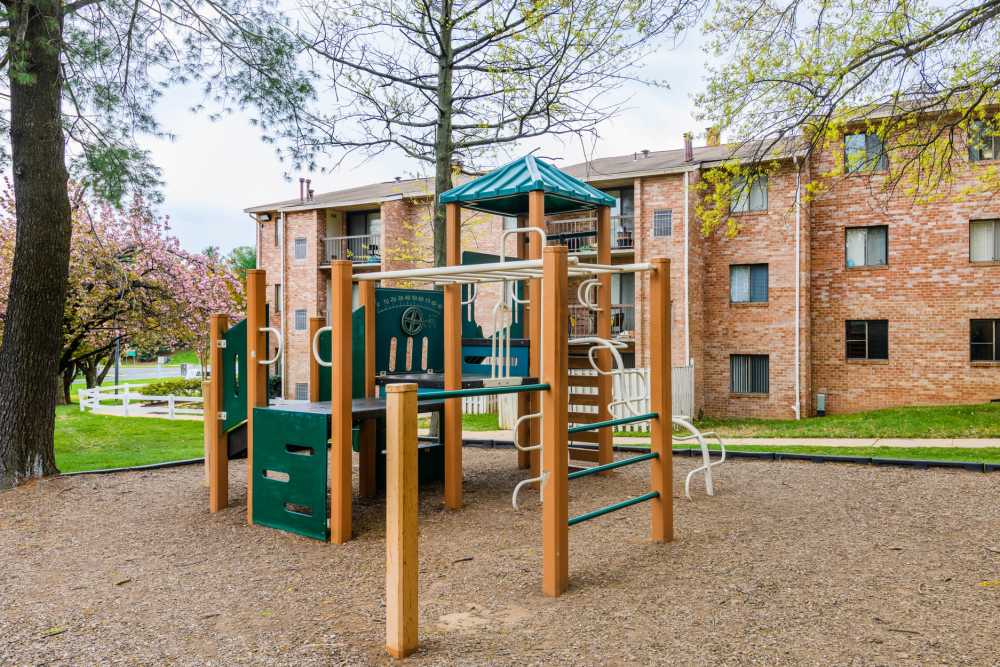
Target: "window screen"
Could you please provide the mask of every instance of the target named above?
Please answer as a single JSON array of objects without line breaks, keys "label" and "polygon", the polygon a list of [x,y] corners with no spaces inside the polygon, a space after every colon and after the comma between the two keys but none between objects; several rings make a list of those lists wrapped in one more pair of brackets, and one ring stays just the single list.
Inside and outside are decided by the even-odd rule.
[{"label": "window screen", "polygon": [[655,210],[653,216],[653,237],[664,237],[672,235],[672,210]]},{"label": "window screen", "polygon": [[732,265],[730,278],[731,286],[731,301],[735,303],[756,302],[768,302],[768,264],[754,264],[752,265]]},{"label": "window screen", "polygon": [[847,320],[845,324],[845,351],[847,359],[857,359],[884,360],[888,359],[888,320]]},{"label": "window screen", "polygon": [[970,223],[970,261],[1000,261],[1000,221],[989,220],[987,221],[974,221]]},{"label": "window screen", "polygon": [[298,237],[294,239],[294,259],[306,259],[307,255],[307,239],[304,237]]},{"label": "window screen", "polygon": [[766,211],[768,207],[768,174],[756,174],[748,177],[740,176],[734,177],[732,185],[732,198],[730,207],[731,213],[740,213]]},{"label": "window screen", "polygon": [[887,226],[873,226],[869,227],[846,228],[845,251],[846,267],[871,266],[883,266],[887,264]]},{"label": "window screen", "polygon": [[845,136],[844,146],[845,152],[844,156],[845,172],[850,173],[857,173],[867,171],[881,171],[887,169],[887,159],[882,140],[877,134],[869,133],[856,133]]},{"label": "window screen", "polygon": [[308,383],[295,383],[295,400],[308,400],[309,398]]},{"label": "window screen", "polygon": [[769,357],[765,355],[731,355],[730,360],[731,381],[730,388],[731,393],[748,394],[765,394],[769,392]]},{"label": "window screen", "polygon": [[307,309],[299,309],[294,311],[294,325],[296,330],[303,331],[307,329]]},{"label": "window screen", "polygon": [[970,360],[975,361],[1000,361],[1000,319],[975,319],[970,321]]}]

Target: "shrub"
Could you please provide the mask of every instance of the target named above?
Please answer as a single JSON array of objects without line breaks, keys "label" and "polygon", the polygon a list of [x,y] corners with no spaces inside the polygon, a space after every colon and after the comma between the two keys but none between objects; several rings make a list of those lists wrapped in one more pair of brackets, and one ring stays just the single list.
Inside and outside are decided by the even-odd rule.
[{"label": "shrub", "polygon": [[202,381],[199,379],[169,378],[150,383],[140,389],[141,393],[145,395],[165,396],[169,395],[184,396],[201,396],[202,392]]}]

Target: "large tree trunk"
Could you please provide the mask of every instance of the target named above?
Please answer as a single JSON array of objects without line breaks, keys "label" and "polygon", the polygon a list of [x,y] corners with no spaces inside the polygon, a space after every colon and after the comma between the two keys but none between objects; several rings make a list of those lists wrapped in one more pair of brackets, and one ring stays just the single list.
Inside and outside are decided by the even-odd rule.
[{"label": "large tree trunk", "polygon": [[9,488],[29,479],[58,472],[53,451],[54,412],[57,390],[58,361],[62,343],[62,322],[67,288],[71,226],[63,131],[61,123],[61,89],[60,58],[62,23],[62,3],[57,0],[22,0],[7,5],[11,18],[10,94],[12,169],[16,211],[16,240],[5,329],[0,354],[0,489]]},{"label": "large tree trunk", "polygon": [[451,19],[450,15],[451,3],[446,1],[441,4],[441,19],[439,23],[440,36],[442,47],[438,63],[438,80],[437,93],[438,119],[435,140],[435,190],[433,232],[434,262],[436,266],[446,265],[446,219],[445,206],[440,201],[440,195],[453,187],[452,172],[453,142],[452,133],[453,91],[453,65]]}]

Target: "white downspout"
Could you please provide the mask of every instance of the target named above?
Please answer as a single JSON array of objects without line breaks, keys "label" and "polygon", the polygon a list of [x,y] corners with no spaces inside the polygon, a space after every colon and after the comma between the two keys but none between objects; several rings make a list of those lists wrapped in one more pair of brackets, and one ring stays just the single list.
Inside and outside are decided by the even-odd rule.
[{"label": "white downspout", "polygon": [[800,243],[801,221],[801,173],[799,168],[798,157],[795,157],[794,162],[796,170],[795,209],[795,273],[794,286],[795,299],[794,346],[795,398],[794,411],[796,420],[801,419],[800,352],[800,290],[801,272]]},{"label": "white downspout", "polygon": [[[286,220],[285,211],[280,212],[280,251],[281,255],[280,268],[281,296],[280,310],[279,314],[280,318],[280,322],[279,327],[282,332],[287,332],[286,321],[288,295],[286,279],[286,261],[285,256],[287,244],[286,243]],[[288,387],[286,386],[287,370],[287,354],[281,354],[281,393],[282,397],[287,396]]]},{"label": "white downspout", "polygon": [[685,334],[684,355],[684,360],[690,365],[690,338],[689,323],[690,319],[689,292],[689,198],[688,194],[689,182],[689,171],[684,171],[684,205],[683,209],[684,221],[684,247],[683,251],[684,257],[683,282],[684,286],[684,330]]}]

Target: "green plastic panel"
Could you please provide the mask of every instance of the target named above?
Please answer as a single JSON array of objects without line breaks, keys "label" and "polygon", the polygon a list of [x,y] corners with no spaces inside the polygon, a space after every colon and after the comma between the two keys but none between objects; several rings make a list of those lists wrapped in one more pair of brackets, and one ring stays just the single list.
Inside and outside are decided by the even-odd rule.
[{"label": "green plastic panel", "polygon": [[[376,288],[375,293],[376,319],[376,373],[389,372],[397,373],[434,371],[440,373],[443,369],[443,292],[435,290],[384,288]],[[426,365],[423,361],[423,348],[425,339],[427,343]],[[413,349],[407,364],[407,349],[410,345]]]},{"label": "green plastic panel", "polygon": [[[352,315],[352,398],[362,398],[364,394],[364,306],[355,310]],[[332,368],[320,366],[319,401],[330,401],[332,389]],[[324,362],[329,362],[331,358],[332,342],[332,331],[323,331],[319,337],[319,356]]]},{"label": "green plastic panel", "polygon": [[321,540],[328,539],[328,463],[329,416],[323,413],[299,412],[262,408],[256,408],[254,414],[254,446],[253,519],[255,523]]},{"label": "green plastic panel", "polygon": [[246,320],[243,320],[226,331],[223,336],[226,346],[221,350],[222,362],[222,373],[223,409],[226,414],[226,418],[223,422],[223,428],[227,431],[245,422],[247,418],[247,397],[245,391],[247,374],[246,351],[247,347]]},{"label": "green plastic panel", "polygon": [[[475,320],[475,308],[470,316],[468,307],[462,306],[462,338],[483,338],[482,325]],[[499,255],[469,251],[463,251],[461,265],[472,265],[490,263],[499,263],[501,259]],[[515,305],[516,319],[511,328],[511,338],[523,338],[524,308],[521,304]],[[517,282],[515,287],[518,299],[525,299],[523,282]],[[462,301],[468,300],[471,290],[470,286],[462,286]],[[487,322],[489,330],[493,330],[493,322]]]}]

